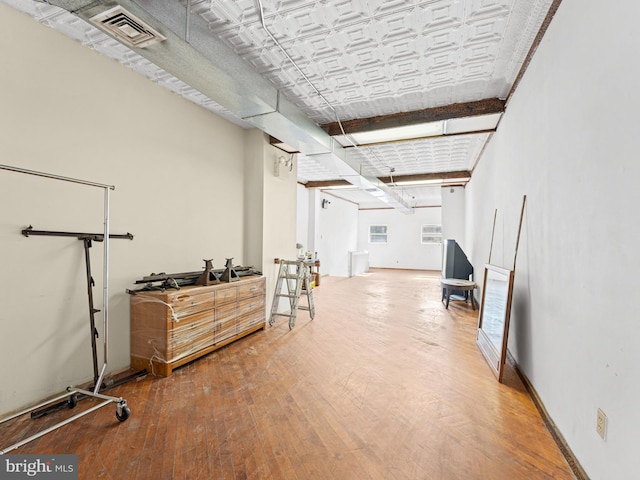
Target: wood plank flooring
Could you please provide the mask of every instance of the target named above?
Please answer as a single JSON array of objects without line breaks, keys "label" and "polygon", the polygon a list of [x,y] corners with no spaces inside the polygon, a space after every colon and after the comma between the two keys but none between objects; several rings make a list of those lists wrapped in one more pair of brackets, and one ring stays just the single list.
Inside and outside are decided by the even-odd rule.
[{"label": "wood plank flooring", "polygon": [[[494,480],[571,479],[575,478],[514,371],[508,366],[504,384],[498,384],[475,344],[477,313],[467,303],[452,301],[447,311],[440,300],[439,272],[418,271],[375,270],[352,279],[323,277],[321,286],[315,289],[316,317],[312,322],[305,310],[300,312],[294,329],[289,331],[286,317],[279,317],[276,324],[174,371],[168,379],[150,376],[108,390],[105,394],[125,397],[133,414],[122,424],[115,419],[115,405],[103,408],[9,453],[78,453],[80,479],[189,479],[239,479],[346,480],[350,479],[423,480],[489,479]],[[94,400],[82,400],[75,409],[57,412],[36,420],[22,417],[0,425],[0,448],[5,448],[30,434],[90,406]]]}]

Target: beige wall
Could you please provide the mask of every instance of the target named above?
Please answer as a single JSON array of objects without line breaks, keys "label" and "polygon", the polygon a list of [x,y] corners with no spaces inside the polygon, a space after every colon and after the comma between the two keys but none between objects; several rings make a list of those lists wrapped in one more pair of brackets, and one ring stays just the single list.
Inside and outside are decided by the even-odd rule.
[{"label": "beige wall", "polygon": [[[245,264],[245,254],[262,261],[256,246],[246,247],[247,229],[260,234],[264,199],[245,185],[247,132],[176,95],[107,58],[5,6],[0,4],[0,56],[3,60],[0,81],[0,163],[117,186],[111,195],[111,232],[135,234],[135,240],[111,240],[109,319],[109,371],[129,366],[129,297],[125,292],[137,278],[155,272],[181,272],[201,269],[204,258],[213,258],[215,268],[223,267],[225,258],[233,257],[236,264]],[[0,287],[2,306],[0,313],[0,414],[11,411],[93,377],[84,261],[82,243],[72,238],[23,237],[19,231],[31,223],[35,229],[92,232],[103,231],[103,190],[0,170]],[[92,257],[97,309],[102,305],[102,243],[93,243]],[[272,214],[288,215],[278,207],[281,195],[268,202]],[[294,200],[291,224],[295,221],[295,176],[291,182]],[[246,220],[246,212],[259,212]],[[295,229],[289,242],[295,246]]]},{"label": "beige wall", "polygon": [[268,138],[263,132],[253,129],[245,133],[245,158],[246,174],[245,178],[247,205],[245,213],[245,221],[247,230],[245,242],[247,261],[262,271],[267,278],[267,316],[271,308],[278,268],[273,261],[277,258],[295,259],[297,253],[296,244],[297,173],[295,156],[293,171],[281,167],[277,176],[274,172],[274,164],[281,155],[289,159],[288,154],[268,144]]}]

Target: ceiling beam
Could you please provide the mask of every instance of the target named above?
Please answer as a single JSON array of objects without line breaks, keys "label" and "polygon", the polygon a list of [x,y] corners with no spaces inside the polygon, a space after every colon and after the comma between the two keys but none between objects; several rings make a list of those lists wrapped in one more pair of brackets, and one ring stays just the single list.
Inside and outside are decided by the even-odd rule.
[{"label": "ceiling beam", "polygon": [[339,179],[334,180],[310,181],[304,184],[305,188],[324,188],[340,186],[347,186],[352,185],[345,180]]},{"label": "ceiling beam", "polygon": [[289,145],[270,135],[269,136],[269,143],[273,146],[282,150],[290,154],[296,153],[300,153],[300,151],[296,148]]},{"label": "ceiling beam", "polygon": [[[378,180],[387,185],[392,185],[397,182],[414,182],[436,180],[456,180],[471,177],[471,172],[467,170],[460,170],[462,171],[439,172],[419,174],[400,175],[391,177],[378,177]],[[347,186],[352,184],[342,179],[336,179],[334,180],[310,181],[303,185],[307,188],[326,188],[338,186]]]},{"label": "ceiling beam", "polygon": [[438,172],[419,174],[400,175],[391,177],[390,176],[384,177],[379,177],[379,180],[390,185],[397,182],[414,182],[434,180],[454,180],[471,177],[471,172],[467,170],[462,170],[460,171]]},{"label": "ceiling beam", "polygon": [[[499,113],[503,113],[505,108],[505,101],[497,98],[491,98],[482,100],[464,103],[460,103],[414,111],[366,118],[341,121],[345,133],[355,133],[432,122],[458,118]],[[338,122],[320,125],[330,136],[336,136],[344,134]]]}]

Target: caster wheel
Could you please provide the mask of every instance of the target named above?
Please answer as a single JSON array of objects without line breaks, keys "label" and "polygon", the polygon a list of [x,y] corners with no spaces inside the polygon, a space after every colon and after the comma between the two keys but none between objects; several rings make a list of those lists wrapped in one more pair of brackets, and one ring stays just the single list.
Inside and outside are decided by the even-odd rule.
[{"label": "caster wheel", "polygon": [[129,417],[131,413],[129,407],[125,405],[120,409],[121,413],[118,412],[118,408],[116,411],[116,416],[119,421],[122,422],[126,421]]},{"label": "caster wheel", "polygon": [[76,394],[74,394],[70,396],[67,401],[67,405],[69,409],[73,409],[77,404],[78,402],[78,398]]}]

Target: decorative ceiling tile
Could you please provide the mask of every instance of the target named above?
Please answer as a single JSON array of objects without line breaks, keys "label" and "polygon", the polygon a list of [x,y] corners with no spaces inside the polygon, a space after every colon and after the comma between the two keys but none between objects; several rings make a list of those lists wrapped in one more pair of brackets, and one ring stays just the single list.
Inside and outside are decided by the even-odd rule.
[{"label": "decorative ceiling tile", "polygon": [[340,178],[334,171],[330,170],[319,162],[313,159],[313,157],[302,154],[297,154],[297,172],[298,180],[304,183],[311,181],[334,180]]},{"label": "decorative ceiling tile", "polygon": [[335,109],[327,108],[324,98],[309,94],[310,89],[285,56],[262,29],[255,0],[228,1],[211,0],[198,4],[198,8],[208,5],[206,12],[200,14],[209,21],[210,28],[283,92],[311,118],[319,123],[333,122],[336,110],[341,120],[388,114],[443,105],[460,101],[496,97],[504,98],[527,52],[522,46],[530,44],[552,0],[460,0],[396,1],[374,0],[263,1],[265,23],[268,29],[316,87]]},{"label": "decorative ceiling tile", "polygon": [[[347,155],[349,160],[360,163],[363,167],[363,173],[371,176],[382,177],[392,175],[396,176],[418,174],[428,172],[439,172],[471,170],[481,150],[488,138],[488,134],[469,134],[420,140],[391,143],[381,145],[355,148],[348,148]],[[310,181],[333,180],[340,178],[337,174],[318,163],[311,157],[299,155],[298,166],[298,175],[301,181]]]},{"label": "decorative ceiling tile", "polygon": [[[268,33],[262,26],[257,0],[179,0],[184,9],[190,6],[192,15],[202,17],[209,29],[312,120],[320,124],[419,110],[443,105],[506,97],[553,0],[261,0]],[[435,138],[347,150],[350,157],[361,164],[366,174],[379,176],[417,174],[471,169],[488,138],[488,133]],[[70,13],[41,1],[23,0],[0,0],[79,41],[84,45],[114,59],[188,99],[245,128],[250,126],[191,87]],[[310,157],[298,155],[298,175],[300,181],[336,179],[336,174]],[[292,64],[287,55],[293,59],[303,74]],[[287,54],[272,40],[272,34]]]}]

